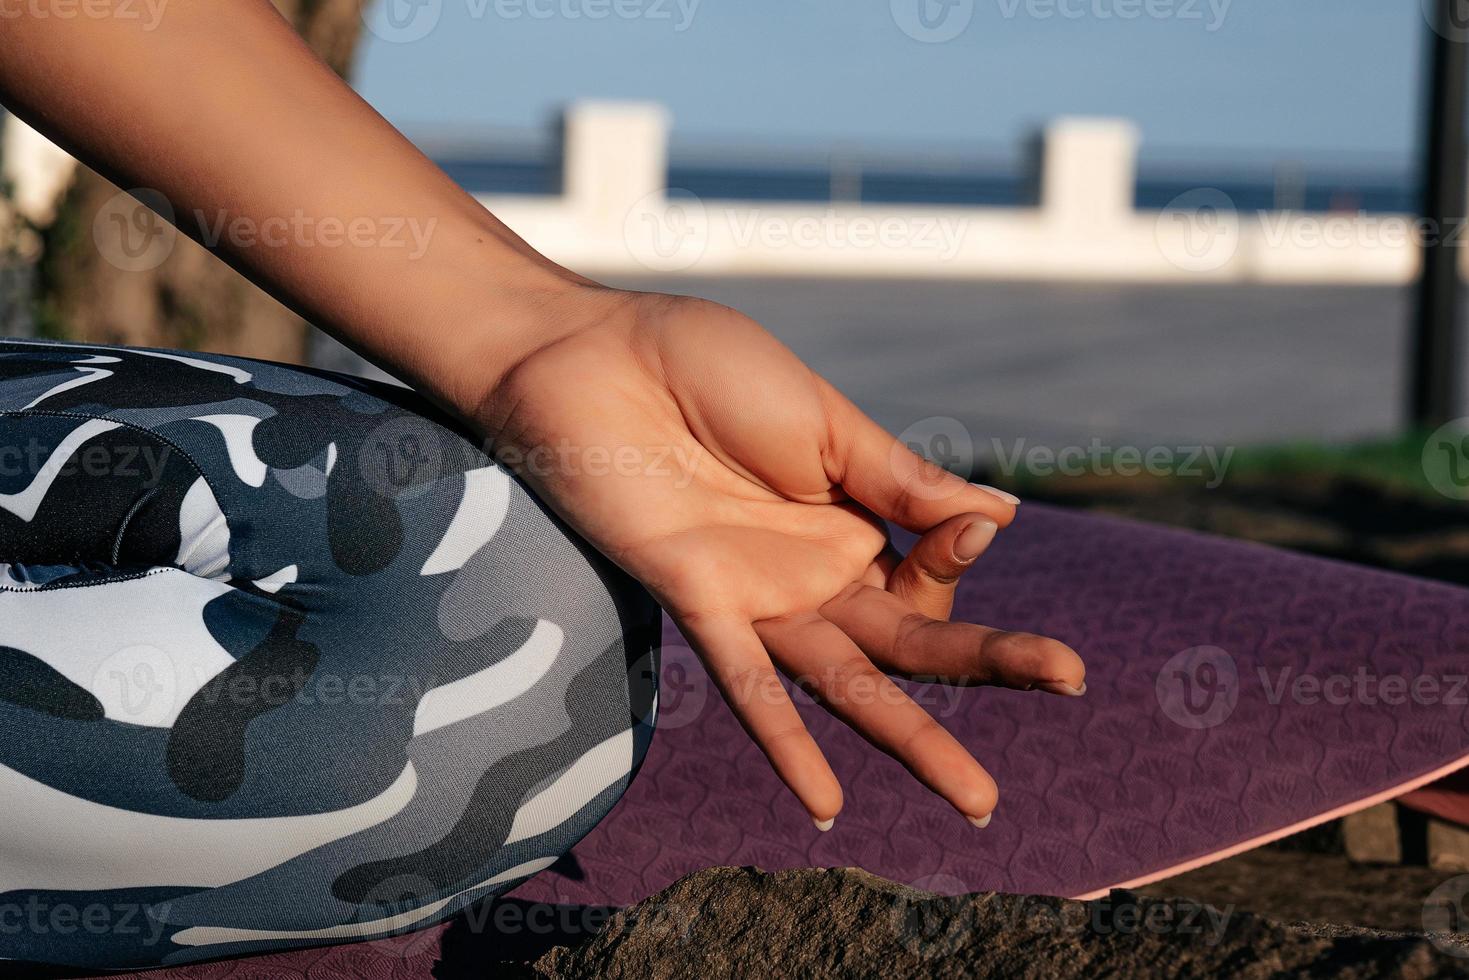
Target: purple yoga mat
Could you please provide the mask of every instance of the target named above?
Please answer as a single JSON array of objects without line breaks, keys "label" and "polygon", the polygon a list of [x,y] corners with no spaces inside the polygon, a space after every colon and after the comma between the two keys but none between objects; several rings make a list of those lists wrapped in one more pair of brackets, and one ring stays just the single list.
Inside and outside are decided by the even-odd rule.
[{"label": "purple yoga mat", "polygon": [[694,870],[712,865],[859,866],[892,879],[939,891],[989,890],[1078,896],[1196,862],[1387,793],[1469,757],[1469,590],[1193,533],[1028,504],[964,582],[955,618],[1055,636],[1076,647],[1088,664],[1088,693],[1076,699],[991,689],[910,688],[996,777],[1001,798],[990,827],[979,831],[843,725],[809,705],[802,712],[845,787],[847,802],[831,833],[819,833],[749,741],[676,631],[667,627],[660,729],[642,773],[611,815],[574,850],[581,880],[551,871],[512,894],[540,901],[623,904],[636,901]]},{"label": "purple yoga mat", "polygon": [[[511,894],[521,900],[600,905],[633,903],[696,869],[713,865],[856,866],[934,891],[995,890],[1080,895],[1199,861],[1407,786],[1469,758],[1469,694],[1460,680],[1469,669],[1469,591],[1212,537],[1027,504],[964,583],[956,616],[996,626],[1051,634],[1072,644],[1088,662],[1088,694],[1078,699],[984,689],[916,689],[933,711],[996,776],[1002,796],[991,827],[977,831],[890,761],[817,708],[802,711],[846,788],[846,807],[829,834],[817,832],[733,719],[675,631],[667,629],[661,726],[642,773],[611,815],[573,851],[575,865],[541,874]],[[139,975],[147,980],[266,976],[419,978],[462,958],[453,924],[386,942],[288,953]],[[469,955],[479,964],[498,936],[481,936]]]}]

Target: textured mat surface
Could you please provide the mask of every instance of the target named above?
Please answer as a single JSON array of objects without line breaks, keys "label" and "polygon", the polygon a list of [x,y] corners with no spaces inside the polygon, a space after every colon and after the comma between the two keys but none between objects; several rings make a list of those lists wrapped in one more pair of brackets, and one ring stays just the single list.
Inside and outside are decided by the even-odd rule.
[{"label": "textured mat surface", "polygon": [[[909,688],[989,768],[1001,785],[1001,802],[989,829],[977,830],[841,725],[814,707],[803,711],[846,787],[846,806],[830,834],[816,831],[730,715],[697,662],[669,629],[659,733],[642,773],[612,814],[563,863],[512,893],[518,899],[571,904],[629,904],[704,866],[754,864],[768,869],[852,865],[932,891],[980,890],[1080,895],[1190,864],[1386,793],[1469,759],[1469,591],[1199,535],[1028,505],[967,580],[956,615],[992,625],[1048,633],[1072,643],[1088,662],[1088,694],[1078,699],[983,689]],[[438,932],[388,943],[247,960],[271,973],[234,972],[238,964],[217,964],[148,976],[428,976]]]},{"label": "textured mat surface", "polygon": [[582,878],[549,873],[520,887],[517,896],[549,901],[629,903],[702,866],[751,864],[769,868],[854,865],[921,888],[1081,895],[1189,863],[1392,790],[1469,757],[1469,591],[1191,533],[1028,505],[967,579],[956,615],[976,622],[1055,635],[1074,646],[1088,663],[1088,694],[1077,699],[985,689],[913,688],[914,692],[996,777],[1002,797],[990,828],[978,832],[892,762],[817,708],[803,712],[846,788],[846,805],[832,833],[820,834],[779,784],[674,632],[668,630],[660,733],[641,776],[611,815],[575,850]]}]

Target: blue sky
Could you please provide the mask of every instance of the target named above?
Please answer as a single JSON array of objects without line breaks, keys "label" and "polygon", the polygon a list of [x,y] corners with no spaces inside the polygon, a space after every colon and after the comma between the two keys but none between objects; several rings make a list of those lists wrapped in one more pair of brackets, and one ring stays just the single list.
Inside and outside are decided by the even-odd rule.
[{"label": "blue sky", "polygon": [[[1407,159],[1418,130],[1419,73],[1426,29],[1418,0],[375,0],[404,5],[393,24],[373,14],[380,35],[402,39],[432,24],[419,40],[391,40],[368,33],[356,80],[360,92],[405,130],[541,125],[572,98],[659,99],[671,108],[680,140],[747,140],[763,146],[1011,145],[1047,117],[1063,114],[1124,114],[1140,123],[1148,151],[1201,153],[1235,161],[1291,157],[1335,163]],[[915,16],[919,3],[928,3],[930,35]],[[922,36],[952,36],[932,43],[914,39],[901,25]]]}]

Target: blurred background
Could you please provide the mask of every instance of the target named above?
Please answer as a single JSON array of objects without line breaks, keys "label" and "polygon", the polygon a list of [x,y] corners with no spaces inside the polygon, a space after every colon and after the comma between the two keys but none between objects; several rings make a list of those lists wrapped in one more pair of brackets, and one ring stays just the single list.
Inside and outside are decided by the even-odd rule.
[{"label": "blurred background", "polygon": [[[371,0],[319,3],[281,2],[304,32],[377,108],[535,246],[590,276],[712,295],[758,316],[897,430],[936,413],[1003,440],[1251,443],[1294,438],[1344,440],[1391,435],[1400,428],[1408,292],[1418,260],[1406,226],[1416,210],[1426,24],[1418,5],[1347,0],[896,0],[851,8],[829,1],[725,3],[718,0]],[[143,340],[331,362],[332,347],[280,325],[216,269],[206,290],[198,250],[181,243],[153,269],[105,269],[96,255],[44,254],[30,328],[46,335]],[[95,180],[64,188],[70,169],[42,140],[9,125],[4,170],[51,253],[110,251],[88,241]]]},{"label": "blurred background", "polygon": [[[1232,485],[1220,473],[1328,464],[1391,488],[1426,490],[1428,504],[1452,503],[1468,486],[1437,494],[1420,464],[1424,421],[1408,411],[1410,336],[1419,259],[1430,1],[1392,4],[1352,0],[892,0],[849,7],[830,0],[339,0],[279,0],[305,36],[367,99],[526,239],[565,265],[612,283],[702,294],[754,314],[891,429],[956,469],[977,468],[1041,494],[1135,494],[1199,477],[1215,491]],[[7,120],[0,161],[20,223],[9,235],[3,328],[12,333],[209,349],[372,372],[182,238],[159,234],[146,215],[100,222],[118,190],[86,173],[21,123]],[[1325,527],[1299,527],[1288,540],[1362,550]]]},{"label": "blurred background", "polygon": [[[1425,244],[1444,270],[1463,265],[1462,77],[1429,70],[1444,57],[1444,0],[871,0],[276,0],[310,43],[377,108],[517,232],[554,259],[607,283],[704,295],[751,313],[906,442],[945,465],[1033,498],[1204,529],[1469,584],[1469,430],[1455,389],[1465,370],[1455,345],[1457,283],[1424,300]],[[375,373],[13,118],[4,118],[0,158],[7,200],[0,237],[0,333],[213,350]],[[1310,847],[1469,870],[1469,845],[1443,837],[1430,849],[1422,816],[1402,819],[1396,853],[1332,827]],[[1354,879],[1322,904],[1388,902],[1359,916],[1392,927],[1395,895],[1415,894],[1410,921],[1426,888]],[[1437,172],[1454,193],[1430,195],[1424,174]],[[1277,898],[1302,913],[1295,884]]]}]

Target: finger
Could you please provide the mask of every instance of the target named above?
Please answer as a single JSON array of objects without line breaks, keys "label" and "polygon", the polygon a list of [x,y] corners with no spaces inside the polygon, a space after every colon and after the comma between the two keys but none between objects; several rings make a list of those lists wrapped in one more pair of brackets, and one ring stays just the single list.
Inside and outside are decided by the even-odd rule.
[{"label": "finger", "polygon": [[883,669],[909,676],[935,677],[946,683],[965,685],[987,684],[1024,690],[1035,689],[1069,697],[1085,694],[1085,665],[1075,651],[1058,640],[1026,633],[1008,632],[974,624],[941,622],[913,611],[892,593],[866,586],[853,586],[823,606],[820,613],[847,634],[872,661]]},{"label": "finger", "polygon": [[1013,521],[1019,500],[1011,494],[970,483],[919,456],[880,427],[837,390],[823,381],[819,385],[831,425],[829,476],[853,498],[882,517],[920,534],[955,516],[967,513],[984,515],[1003,528]]},{"label": "finger", "polygon": [[888,590],[920,613],[938,620],[949,619],[960,577],[990,545],[998,530],[997,523],[982,515],[969,514],[951,518],[922,536],[892,573],[888,582]]},{"label": "finger", "polygon": [[948,731],[903,693],[886,675],[879,671],[837,627],[816,614],[756,623],[756,631],[778,665],[834,714],[875,746],[901,762],[917,779],[979,827],[987,825],[999,794],[993,778]]},{"label": "finger", "polygon": [[819,830],[829,830],[843,803],[841,786],[816,742],[810,735],[780,681],[765,649],[750,625],[732,618],[713,620],[681,620],[678,625],[701,658],[742,726],[770,761],[774,770],[806,809]]}]

